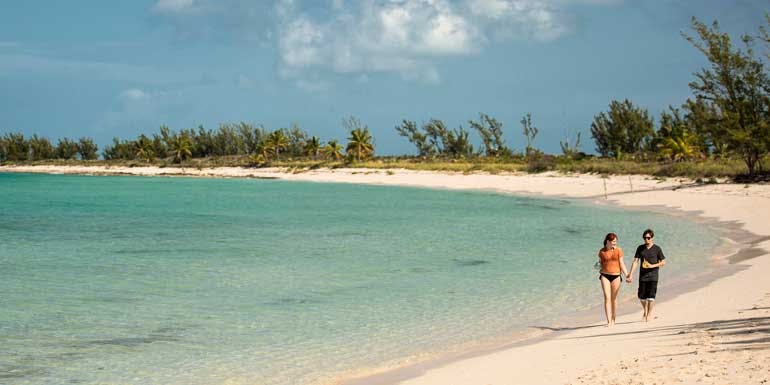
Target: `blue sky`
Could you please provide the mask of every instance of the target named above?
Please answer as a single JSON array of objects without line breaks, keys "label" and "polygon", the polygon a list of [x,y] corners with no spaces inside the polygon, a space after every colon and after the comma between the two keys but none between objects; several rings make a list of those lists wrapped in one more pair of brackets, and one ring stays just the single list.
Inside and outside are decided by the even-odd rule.
[{"label": "blue sky", "polygon": [[559,153],[559,141],[577,130],[583,131],[583,150],[593,151],[589,128],[594,115],[607,109],[610,100],[628,98],[656,115],[670,104],[678,106],[691,94],[687,84],[706,62],[679,34],[688,31],[692,15],[708,23],[716,19],[730,34],[755,33],[770,5],[764,1],[674,0],[279,0],[151,0],[119,1],[89,0],[25,0],[0,3],[0,132],[38,133],[50,138],[90,136],[103,148],[113,137],[130,138],[155,131],[163,123],[175,130],[201,125],[215,130],[220,123],[246,121],[274,129],[295,124],[324,140],[346,138],[341,119],[354,114],[372,130],[379,154],[414,153],[412,146],[393,129],[403,118],[420,122],[439,117],[453,129],[484,112],[503,122],[508,145],[519,152],[526,146],[519,122],[524,113],[531,112],[534,125],[541,130],[534,145],[548,152]]}]

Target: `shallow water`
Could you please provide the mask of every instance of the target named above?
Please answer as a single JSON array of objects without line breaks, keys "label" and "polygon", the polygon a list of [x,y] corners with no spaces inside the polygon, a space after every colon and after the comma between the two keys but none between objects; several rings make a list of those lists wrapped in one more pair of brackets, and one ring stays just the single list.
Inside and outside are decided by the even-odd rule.
[{"label": "shallow water", "polygon": [[705,263],[719,239],[710,229],[682,218],[599,207],[580,202],[515,197],[491,193],[265,180],[0,174],[0,332],[0,384],[302,384],[359,368],[371,367],[425,352],[437,352],[535,325],[545,325],[555,317],[597,305],[596,254],[606,231],[618,232],[628,265],[643,230],[650,226],[670,260],[662,279],[684,273],[688,265]]}]

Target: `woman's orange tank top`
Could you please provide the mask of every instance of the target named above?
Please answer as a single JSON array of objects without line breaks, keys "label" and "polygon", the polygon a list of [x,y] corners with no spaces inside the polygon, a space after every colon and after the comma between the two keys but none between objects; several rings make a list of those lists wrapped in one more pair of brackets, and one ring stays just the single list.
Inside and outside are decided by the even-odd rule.
[{"label": "woman's orange tank top", "polygon": [[621,274],[620,264],[620,260],[624,255],[622,250],[619,246],[614,249],[607,249],[603,248],[599,251],[598,255],[600,260],[601,267],[601,271],[610,274]]}]

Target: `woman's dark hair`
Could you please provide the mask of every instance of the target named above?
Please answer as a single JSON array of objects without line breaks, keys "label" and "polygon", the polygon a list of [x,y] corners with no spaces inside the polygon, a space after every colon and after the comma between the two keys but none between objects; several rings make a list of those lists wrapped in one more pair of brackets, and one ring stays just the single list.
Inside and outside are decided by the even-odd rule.
[{"label": "woman's dark hair", "polygon": [[603,243],[603,247],[606,247],[607,242],[610,241],[615,240],[618,238],[616,234],[614,233],[608,233],[605,237]]},{"label": "woman's dark hair", "polygon": [[652,238],[654,238],[654,233],[652,229],[646,229],[643,233],[643,237],[647,235],[648,235]]}]

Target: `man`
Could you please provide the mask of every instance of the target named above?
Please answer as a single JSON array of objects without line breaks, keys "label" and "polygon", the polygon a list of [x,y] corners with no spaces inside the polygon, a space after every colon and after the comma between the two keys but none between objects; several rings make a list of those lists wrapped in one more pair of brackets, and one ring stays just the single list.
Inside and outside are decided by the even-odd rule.
[{"label": "man", "polygon": [[631,268],[626,277],[628,283],[632,283],[632,275],[638,263],[640,264],[638,296],[643,310],[643,319],[645,322],[651,319],[651,315],[657,291],[658,277],[658,269],[666,264],[665,257],[660,247],[654,244],[654,232],[650,229],[646,229],[643,234],[644,244],[637,247]]}]

